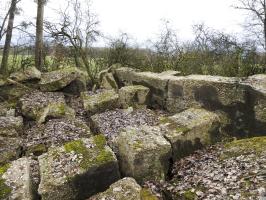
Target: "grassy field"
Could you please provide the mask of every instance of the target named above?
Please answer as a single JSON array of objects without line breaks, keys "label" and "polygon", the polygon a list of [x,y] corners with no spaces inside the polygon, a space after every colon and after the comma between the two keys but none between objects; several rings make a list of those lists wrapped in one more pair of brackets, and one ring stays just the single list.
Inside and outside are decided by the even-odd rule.
[{"label": "grassy field", "polygon": [[[10,73],[17,71],[22,68],[26,68],[30,66],[34,66],[35,65],[34,61],[34,57],[32,56],[19,55],[15,57],[14,56],[10,56],[8,62],[8,68]],[[60,62],[56,61],[52,56],[47,56],[45,59],[45,67],[47,71],[51,71],[55,70],[59,68],[65,68],[71,66],[71,67],[75,66],[74,60],[71,58],[65,59],[64,61]],[[102,68],[103,70],[103,66],[97,62],[93,59],[89,61],[90,65],[90,68],[88,69],[92,72],[90,73],[97,74]],[[2,58],[1,54],[0,57],[0,63],[1,65]],[[89,70],[85,68],[84,68],[84,70]]]}]

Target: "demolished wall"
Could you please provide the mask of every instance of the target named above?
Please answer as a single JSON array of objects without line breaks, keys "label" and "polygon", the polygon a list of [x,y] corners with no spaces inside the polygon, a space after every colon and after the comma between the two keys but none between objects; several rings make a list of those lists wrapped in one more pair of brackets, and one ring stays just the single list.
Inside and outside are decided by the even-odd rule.
[{"label": "demolished wall", "polygon": [[266,128],[266,75],[256,75],[245,78],[229,77],[202,75],[176,76],[175,73],[165,73],[139,72],[130,68],[120,68],[113,70],[113,77],[117,80],[119,86],[130,85],[144,85],[150,89],[150,96],[148,104],[151,107],[159,107],[173,113],[179,112],[192,107],[195,108],[204,108],[208,110],[219,110],[228,114],[232,122],[230,129],[237,136],[246,136],[250,134],[255,135],[261,135],[265,134]]}]

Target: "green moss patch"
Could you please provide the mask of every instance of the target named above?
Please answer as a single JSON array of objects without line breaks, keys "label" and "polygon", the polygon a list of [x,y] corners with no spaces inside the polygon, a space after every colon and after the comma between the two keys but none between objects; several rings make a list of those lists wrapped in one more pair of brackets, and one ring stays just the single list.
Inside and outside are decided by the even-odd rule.
[{"label": "green moss patch", "polygon": [[189,190],[190,191],[186,191],[183,195],[184,199],[187,200],[194,200],[196,198],[196,194],[193,192]]},{"label": "green moss patch", "polygon": [[229,158],[236,157],[243,155],[255,154],[256,155],[255,158],[260,156],[262,154],[266,153],[266,136],[262,136],[264,137],[257,137],[239,140],[236,140],[225,144],[224,147],[225,151],[220,155],[220,160],[222,161]]},{"label": "green moss patch", "polygon": [[158,200],[158,198],[154,195],[153,195],[149,189],[143,188],[141,191],[141,200]]},{"label": "green moss patch", "polygon": [[11,192],[12,191],[10,187],[9,187],[5,184],[5,180],[2,177],[3,174],[7,171],[10,166],[11,165],[7,164],[3,166],[0,166],[0,199],[3,199],[8,197],[8,196]]},{"label": "green moss patch", "polygon": [[113,154],[105,148],[106,141],[103,135],[98,135],[93,137],[93,144],[91,145],[96,145],[91,148],[87,148],[83,141],[82,140],[78,140],[67,143],[64,146],[66,152],[71,152],[73,151],[78,154],[81,154],[83,158],[80,164],[80,167],[84,169],[88,169],[94,166],[98,166],[102,164],[104,164],[108,162],[113,161]]},{"label": "green moss patch", "polygon": [[225,149],[229,149],[228,150],[226,154],[233,156],[238,156],[244,154],[251,153],[260,154],[266,151],[266,136],[262,137],[257,137],[239,140],[238,140],[225,144]]}]

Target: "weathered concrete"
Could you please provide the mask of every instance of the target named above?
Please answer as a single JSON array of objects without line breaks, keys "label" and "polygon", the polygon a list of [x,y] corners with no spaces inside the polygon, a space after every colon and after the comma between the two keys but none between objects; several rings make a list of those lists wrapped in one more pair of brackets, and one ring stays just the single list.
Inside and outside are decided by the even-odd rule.
[{"label": "weathered concrete", "polygon": [[72,109],[66,105],[63,93],[55,92],[36,92],[38,91],[28,94],[24,95],[19,101],[21,110],[23,115],[28,118],[31,119],[35,120],[39,123],[41,123],[45,122],[45,121],[48,116],[58,118],[66,116],[71,118],[75,118],[75,113],[73,109]]},{"label": "weathered concrete", "polygon": [[81,98],[82,96],[83,103],[85,110],[89,112],[89,113],[93,113],[102,112],[108,109],[112,109],[117,108],[120,106],[119,103],[119,95],[113,90],[105,90],[95,94],[93,94],[91,95],[86,92],[81,93]]},{"label": "weathered concrete", "polygon": [[7,116],[1,116],[0,119],[0,165],[8,163],[10,161],[14,160],[18,158],[22,151],[22,141],[20,137],[23,129],[23,118],[21,117]]},{"label": "weathered concrete", "polygon": [[134,107],[143,106],[147,104],[148,100],[148,96],[150,89],[141,85],[135,85],[133,86],[125,86],[119,89],[119,98],[121,105],[123,108]]},{"label": "weathered concrete", "polygon": [[232,105],[235,103],[245,103],[245,87],[239,85],[239,78],[232,78],[215,76],[195,75],[191,75],[184,77],[171,77],[169,80],[168,88],[167,107],[166,105],[167,110],[171,112],[175,112],[190,108],[191,107],[201,107],[214,108],[218,109],[227,106]]},{"label": "weathered concrete", "polygon": [[161,75],[156,73],[148,72],[137,72],[134,70],[130,68],[120,68],[115,70],[115,76],[118,81],[119,81],[120,85],[141,85],[145,86],[149,88],[151,93],[151,98],[149,104],[149,105],[154,106],[158,105],[162,107],[165,107],[167,96],[167,88],[169,77],[168,75]]},{"label": "weathered concrete", "polygon": [[106,142],[103,135],[99,135],[86,140],[85,138],[67,143],[64,146],[51,149],[49,151],[38,158],[40,166],[41,180],[38,191],[42,198],[42,200],[57,200],[62,199],[66,200],[85,199],[98,192],[103,191],[108,188],[108,186],[119,179],[118,163],[114,154],[108,146],[106,146]]},{"label": "weathered concrete", "polygon": [[16,103],[9,102],[5,101],[6,102],[0,102],[0,116],[13,117],[15,117],[15,111]]},{"label": "weathered concrete", "polygon": [[109,187],[109,189],[90,198],[88,200],[115,200],[160,200],[148,190],[146,189],[142,189],[140,185],[138,185],[136,181],[132,178],[126,177],[116,182]]},{"label": "weathered concrete", "polygon": [[265,91],[266,75],[261,74],[252,76],[247,78],[225,77],[218,76],[200,75],[179,76],[179,74],[174,72],[153,73],[149,72],[139,72],[130,68],[117,68],[113,73],[120,87],[126,85],[142,85],[147,87],[151,90],[150,100],[147,104],[153,107],[159,107],[173,113],[180,112],[186,109],[193,108],[200,108],[202,107],[209,110],[219,110],[227,113],[231,119],[231,131],[233,136],[243,136],[261,134],[265,134],[266,126],[265,119],[265,98]]},{"label": "weathered concrete", "polygon": [[165,117],[161,118],[161,126],[165,133],[165,136],[172,145],[173,159],[176,160],[188,155],[194,151],[208,145],[212,144],[216,142],[221,141],[222,137],[221,129],[225,120],[217,114],[203,109],[196,109],[192,108],[181,112],[169,117]]},{"label": "weathered concrete", "polygon": [[36,80],[40,80],[41,78],[41,72],[37,69],[34,67],[27,67],[27,68],[23,70],[23,69],[14,73],[13,73],[9,76],[10,78],[11,79],[18,82],[24,82]]},{"label": "weathered concrete", "polygon": [[9,164],[3,165],[5,166],[0,167],[0,199],[17,200],[35,200],[37,199],[37,195],[38,175],[36,176],[36,169],[33,168],[37,165],[36,161],[34,161],[28,158],[21,158]]},{"label": "weathered concrete", "polygon": [[105,70],[104,70],[99,73],[99,78],[100,88],[109,90],[114,89],[114,90],[118,90],[118,86],[116,81],[112,73],[111,74],[111,70],[110,68]]},{"label": "weathered concrete", "polygon": [[2,165],[8,163],[8,162],[16,159],[19,158],[19,157],[22,152],[22,141],[20,138],[16,137],[12,138],[13,137],[4,137],[0,136],[0,165]]},{"label": "weathered concrete", "polygon": [[46,91],[44,92],[51,91],[56,91],[61,90],[66,88],[67,91],[66,85],[67,86],[69,86],[69,92],[77,94],[82,91],[86,90],[86,83],[88,80],[88,74],[85,72],[76,68],[64,68],[66,69],[62,69],[55,71],[49,72],[42,74],[41,80],[39,84],[40,86],[41,91]]},{"label": "weathered concrete", "polygon": [[251,120],[253,118],[254,122],[253,126],[250,128],[257,130],[258,134],[262,135],[260,134],[266,133],[266,75],[264,74],[260,74],[258,75],[254,75],[249,77],[241,82],[241,84],[248,86],[248,95],[249,99],[248,106],[250,106],[249,113],[247,113],[251,116]]},{"label": "weathered concrete", "polygon": [[169,142],[162,136],[161,131],[159,127],[143,126],[138,128],[128,128],[123,131],[118,135],[116,139],[115,144],[118,150],[118,157],[121,171],[123,176],[129,176],[135,178],[140,184],[148,180],[165,180],[169,167],[169,160],[171,156],[171,146]]},{"label": "weathered concrete", "polygon": [[23,128],[23,118],[21,117],[5,116],[6,117],[2,116],[2,118],[0,115],[0,136],[9,137],[18,137]]}]

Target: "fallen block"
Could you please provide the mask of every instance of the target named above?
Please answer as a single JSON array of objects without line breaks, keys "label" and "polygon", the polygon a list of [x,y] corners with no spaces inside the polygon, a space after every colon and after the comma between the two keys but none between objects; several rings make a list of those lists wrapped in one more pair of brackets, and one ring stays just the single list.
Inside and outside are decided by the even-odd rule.
[{"label": "fallen block", "polygon": [[24,95],[19,101],[21,111],[24,116],[30,119],[36,120],[39,124],[44,122],[48,116],[56,118],[65,117],[75,118],[75,113],[73,109],[67,106],[64,97],[63,93],[55,92],[40,92],[36,91],[29,94]]},{"label": "fallen block", "polygon": [[143,126],[137,128],[127,128],[118,135],[115,142],[118,150],[118,157],[121,171],[124,176],[132,177],[136,179],[138,183],[142,183],[148,180],[165,180],[169,167],[169,160],[171,156],[171,146],[169,142],[162,136],[161,131],[159,127]]},{"label": "fallen block", "polygon": [[93,113],[102,112],[108,109],[113,109],[119,107],[119,95],[113,90],[106,90],[99,92],[100,93],[90,95],[86,92],[81,93],[81,98],[82,96],[83,103],[85,110],[89,112],[89,113]]},{"label": "fallen block", "polygon": [[126,177],[112,184],[107,190],[92,197],[87,200],[101,200],[106,199],[123,200],[127,199],[128,200],[160,200],[148,190],[146,189],[142,189],[140,185],[138,185],[136,181],[132,178]]},{"label": "fallen block", "polygon": [[135,85],[133,86],[126,86],[119,89],[119,99],[121,104],[123,108],[133,107],[144,106],[147,102],[150,89],[141,85]]},{"label": "fallen block", "polygon": [[2,166],[0,166],[0,199],[17,200],[31,200],[38,199],[37,193],[38,177],[38,166],[37,162],[28,158],[24,157]]},{"label": "fallen block", "polygon": [[173,155],[174,161],[189,154],[196,150],[201,148],[204,146],[211,144],[220,140],[221,138],[221,133],[219,128],[221,127],[221,119],[219,115],[213,112],[208,111],[203,109],[198,109],[192,108],[181,112],[169,117],[165,117],[161,118],[160,126],[165,131],[164,135],[171,143],[173,151]]},{"label": "fallen block", "polygon": [[43,200],[57,200],[62,199],[66,200],[83,199],[90,197],[90,196],[108,188],[108,186],[119,179],[119,173],[117,159],[112,151],[106,144],[105,138],[101,135],[98,135],[91,138],[85,138],[67,143],[64,146],[50,149],[47,153],[42,155],[38,158],[40,166],[41,181],[38,190]]}]

